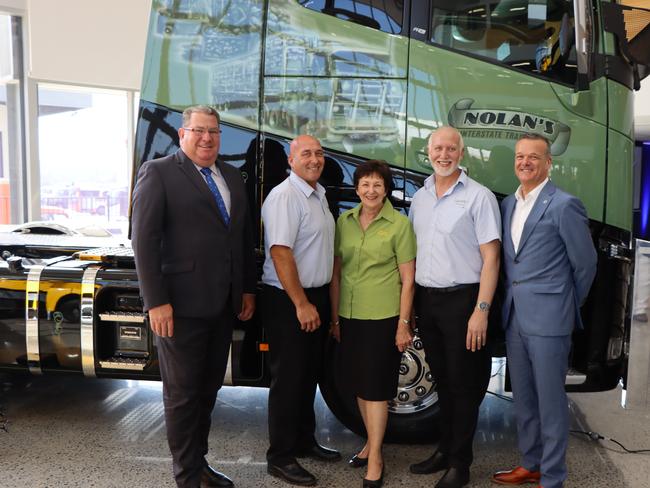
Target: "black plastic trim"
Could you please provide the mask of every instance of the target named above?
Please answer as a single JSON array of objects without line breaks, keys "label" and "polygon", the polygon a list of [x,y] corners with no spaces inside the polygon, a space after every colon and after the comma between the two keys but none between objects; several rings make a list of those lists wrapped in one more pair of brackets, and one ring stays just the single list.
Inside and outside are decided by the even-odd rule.
[{"label": "black plastic trim", "polygon": [[632,67],[620,57],[611,55],[594,54],[593,59],[593,67],[595,79],[604,76],[625,86],[630,89],[634,89],[635,83],[634,73]]}]

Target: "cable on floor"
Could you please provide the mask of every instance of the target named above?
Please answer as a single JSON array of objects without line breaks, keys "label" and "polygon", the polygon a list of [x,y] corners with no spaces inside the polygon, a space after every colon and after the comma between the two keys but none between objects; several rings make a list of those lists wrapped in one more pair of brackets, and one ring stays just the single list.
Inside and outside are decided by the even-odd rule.
[{"label": "cable on floor", "polygon": [[[650,453],[650,449],[629,449],[620,442],[615,439],[604,436],[596,432],[577,430],[570,430],[570,433],[575,434],[584,435],[588,437],[594,441],[608,441],[613,443],[617,445],[621,448],[627,453],[632,454],[637,454]],[[493,392],[488,390],[487,393],[492,395],[502,400],[513,403],[513,399],[504,395]]]},{"label": "cable on floor", "polygon": [[577,430],[570,430],[570,433],[584,435],[595,441],[599,441],[603,440],[611,442],[617,445],[623,449],[627,453],[634,454],[649,453],[650,449],[630,449],[626,448],[623,444],[616,440],[602,435],[596,432]]}]

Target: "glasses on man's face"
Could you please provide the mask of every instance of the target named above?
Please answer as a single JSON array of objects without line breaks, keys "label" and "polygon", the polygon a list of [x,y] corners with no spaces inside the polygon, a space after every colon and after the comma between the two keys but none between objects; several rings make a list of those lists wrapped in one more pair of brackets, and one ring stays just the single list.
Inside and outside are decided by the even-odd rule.
[{"label": "glasses on man's face", "polygon": [[221,133],[221,129],[217,128],[207,128],[199,127],[195,128],[183,127],[183,129],[191,132],[198,137],[202,137],[204,134],[208,133],[210,137],[218,137]]}]

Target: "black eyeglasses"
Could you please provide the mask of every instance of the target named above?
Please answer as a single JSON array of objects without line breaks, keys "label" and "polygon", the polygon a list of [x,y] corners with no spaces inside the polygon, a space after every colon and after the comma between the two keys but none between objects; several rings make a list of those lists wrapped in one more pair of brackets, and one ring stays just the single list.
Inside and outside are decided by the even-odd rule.
[{"label": "black eyeglasses", "polygon": [[207,132],[211,137],[216,137],[220,135],[221,133],[221,129],[217,128],[209,128],[209,129],[198,127],[200,128],[195,128],[183,127],[183,129],[189,131],[193,132],[196,136],[201,137]]}]

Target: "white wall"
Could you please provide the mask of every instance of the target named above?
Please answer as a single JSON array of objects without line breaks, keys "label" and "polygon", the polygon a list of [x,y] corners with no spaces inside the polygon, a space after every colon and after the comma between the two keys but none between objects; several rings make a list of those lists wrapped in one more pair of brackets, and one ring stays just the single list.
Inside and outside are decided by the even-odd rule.
[{"label": "white wall", "polygon": [[[28,63],[28,76],[39,81],[135,90],[140,89],[151,0],[26,0],[30,52]],[[7,1],[0,0],[0,5]]]},{"label": "white wall", "polygon": [[19,13],[23,12],[26,8],[26,0],[0,0],[0,12],[11,13]]},{"label": "white wall", "polygon": [[641,90],[635,93],[635,135],[637,140],[642,141],[650,141],[650,76],[641,82]]}]

